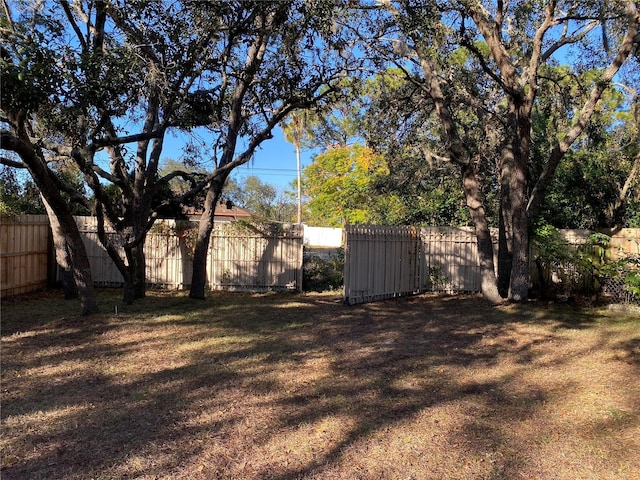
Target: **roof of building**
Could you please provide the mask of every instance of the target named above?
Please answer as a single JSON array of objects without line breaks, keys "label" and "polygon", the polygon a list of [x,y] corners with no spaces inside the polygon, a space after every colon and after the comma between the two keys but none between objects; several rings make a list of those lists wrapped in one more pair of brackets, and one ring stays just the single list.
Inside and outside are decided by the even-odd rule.
[{"label": "roof of building", "polygon": [[[241,207],[234,205],[230,202],[224,201],[220,201],[216,208],[214,221],[233,221],[238,219],[251,218],[254,214],[250,211]],[[202,214],[204,210],[193,207],[185,207],[183,211],[189,218],[193,220],[199,218]]]}]

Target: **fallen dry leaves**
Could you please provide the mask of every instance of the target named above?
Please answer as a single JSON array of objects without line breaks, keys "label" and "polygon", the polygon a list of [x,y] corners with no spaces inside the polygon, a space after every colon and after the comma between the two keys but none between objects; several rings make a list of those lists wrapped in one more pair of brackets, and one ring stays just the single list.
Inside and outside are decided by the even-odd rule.
[{"label": "fallen dry leaves", "polygon": [[[433,297],[431,295],[351,307],[343,306],[335,295],[212,293],[205,302],[190,301],[182,293],[150,292],[150,296],[132,306],[119,308],[119,315],[104,313],[89,319],[70,315],[76,305],[67,304],[56,294],[2,303],[2,479],[640,479],[640,322],[631,314],[530,302],[528,305],[493,307],[475,297]],[[101,292],[101,305],[104,312],[114,312],[119,292]]]}]

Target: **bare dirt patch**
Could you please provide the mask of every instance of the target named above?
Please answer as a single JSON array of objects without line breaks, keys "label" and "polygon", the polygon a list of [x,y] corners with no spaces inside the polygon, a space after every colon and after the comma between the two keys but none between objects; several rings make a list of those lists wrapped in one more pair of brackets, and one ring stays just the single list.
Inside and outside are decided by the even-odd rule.
[{"label": "bare dirt patch", "polygon": [[74,316],[75,306],[54,293],[2,304],[2,479],[108,479],[112,478],[245,479],[640,479],[640,322],[633,314],[531,303],[527,305],[492,307],[476,297],[417,297],[352,307],[343,306],[338,297],[327,295],[236,294],[214,293],[204,302],[191,301],[183,295],[151,292],[148,298],[114,313],[120,292],[104,292],[99,297],[103,314],[88,318]]}]

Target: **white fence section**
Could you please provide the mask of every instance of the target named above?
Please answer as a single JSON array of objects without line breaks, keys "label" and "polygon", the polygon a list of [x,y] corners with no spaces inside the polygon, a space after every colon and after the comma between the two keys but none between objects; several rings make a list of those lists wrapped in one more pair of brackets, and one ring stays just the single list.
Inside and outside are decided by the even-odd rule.
[{"label": "white fence section", "polygon": [[343,228],[315,227],[311,227],[303,224],[304,230],[304,245],[315,247],[328,247],[337,248],[342,246],[343,242]]},{"label": "white fence section", "polygon": [[[231,223],[215,224],[211,238],[207,262],[208,288],[215,289],[261,291],[268,290],[300,290],[302,286],[303,233],[301,226],[291,224],[250,226]],[[190,286],[192,270],[192,257],[195,225],[184,227],[172,220],[164,220],[156,223],[148,236],[145,246],[147,283],[165,288],[182,289]],[[120,286],[123,282],[122,277],[98,239],[96,218],[92,217],[75,217],[85,242],[96,286]]]},{"label": "white fence section", "polygon": [[480,291],[481,279],[478,262],[476,237],[473,228],[435,227],[403,227],[347,226],[345,233],[345,257],[344,298],[346,303],[354,304],[431,291],[454,293],[468,293]]}]

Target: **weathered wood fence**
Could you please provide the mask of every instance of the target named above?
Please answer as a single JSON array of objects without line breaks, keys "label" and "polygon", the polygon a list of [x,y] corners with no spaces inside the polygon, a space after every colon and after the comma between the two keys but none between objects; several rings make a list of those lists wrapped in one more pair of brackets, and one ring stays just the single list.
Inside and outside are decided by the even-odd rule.
[{"label": "weathered wood fence", "polygon": [[[345,255],[344,296],[346,301],[352,304],[423,292],[472,293],[480,290],[480,274],[478,265],[476,240],[473,228],[435,227],[400,227],[350,226],[345,229]],[[301,226],[292,225],[252,227],[235,224],[217,224],[212,235],[207,267],[209,288],[235,290],[302,289],[303,230]],[[48,221],[46,215],[25,215],[0,221],[0,284],[2,297],[44,289],[50,281],[55,268]],[[148,283],[166,288],[181,289],[189,286],[192,270],[192,232],[174,221],[161,221],[151,232],[146,243]],[[84,237],[96,286],[120,286],[122,278],[98,240],[95,218],[89,217],[76,217]],[[612,233],[609,251],[612,258],[630,255],[640,256],[640,229],[625,229]],[[566,231],[567,239],[579,243],[589,231]]]},{"label": "weathered wood fence", "polygon": [[[481,291],[481,279],[474,228],[438,227],[402,227],[348,226],[345,230],[345,256],[344,299],[349,305],[426,292],[463,293],[473,293]],[[609,255],[614,259],[632,255],[640,255],[640,229],[624,229],[617,232],[608,232],[611,236]],[[567,230],[562,231],[568,243],[584,243],[592,231]],[[491,231],[495,238],[497,232]]]},{"label": "weathered wood fence", "polygon": [[[267,290],[300,290],[302,286],[303,234],[301,225],[289,225],[243,226],[233,223],[221,223],[216,225],[212,234],[207,262],[208,288],[215,289],[260,291]],[[0,242],[2,249],[1,265],[2,297],[44,289],[47,285],[47,261],[53,258],[53,250],[48,250],[50,235],[47,216],[21,216],[2,223]],[[147,280],[149,284],[172,289],[187,288],[191,282],[194,229],[171,220],[164,220],[157,223],[148,236],[145,246],[147,265]],[[123,282],[122,277],[102,246],[97,236],[97,223],[95,217],[76,217],[76,221],[83,236],[96,286],[120,286]]]},{"label": "weathered wood fence", "polygon": [[473,228],[435,227],[402,227],[348,226],[345,230],[345,261],[344,298],[347,303],[354,304],[431,291],[454,293],[464,293],[475,292],[480,289],[480,273],[478,264],[476,239]]},{"label": "weathered wood fence", "polygon": [[22,215],[14,218],[0,220],[0,296],[5,297],[41,290],[47,287],[47,283],[51,268],[49,263],[50,241],[49,221],[46,215]]},{"label": "weathered wood fence", "polygon": [[[302,277],[303,235],[301,226],[292,224],[251,226],[237,223],[217,223],[212,231],[207,262],[208,287],[212,289],[239,290],[301,290]],[[195,239],[195,225],[182,224],[172,220],[163,220],[156,223],[148,236],[145,246],[147,269],[147,282],[152,285],[173,289],[183,289],[190,285],[193,265],[191,257]],[[77,222],[84,238],[96,286],[120,286],[124,280],[98,240],[96,219],[92,217],[76,217]]]}]

